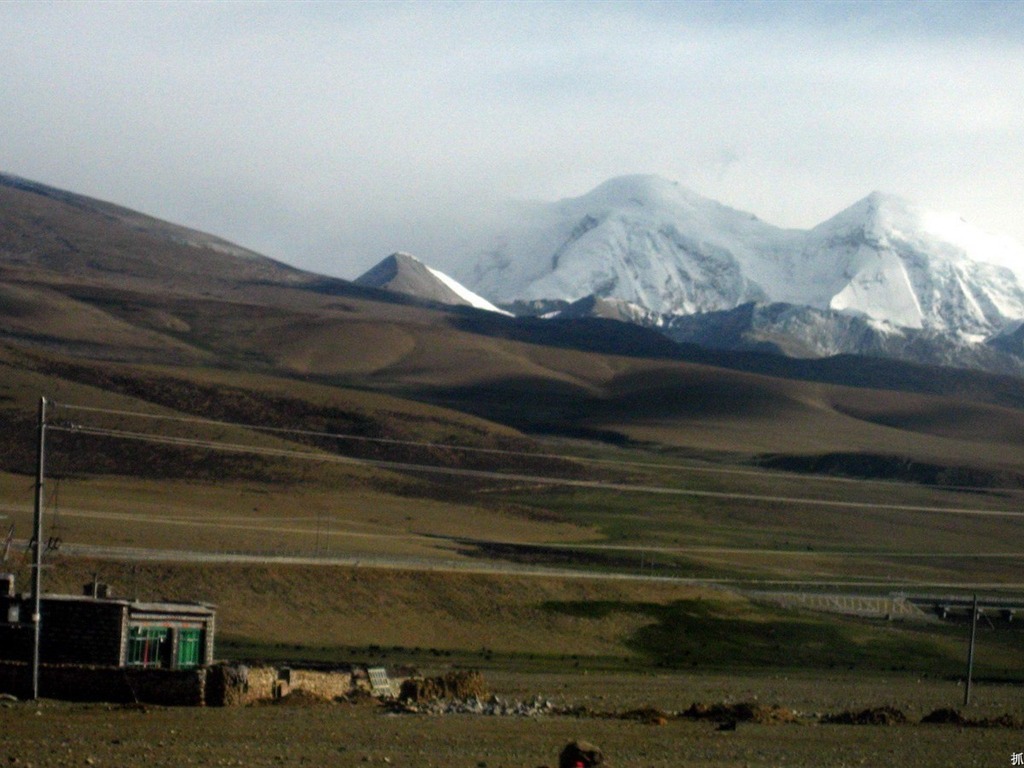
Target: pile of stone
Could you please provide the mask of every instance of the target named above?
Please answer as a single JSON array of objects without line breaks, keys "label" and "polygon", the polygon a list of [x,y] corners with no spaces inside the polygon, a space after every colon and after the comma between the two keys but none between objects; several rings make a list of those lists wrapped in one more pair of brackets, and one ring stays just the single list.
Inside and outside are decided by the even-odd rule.
[{"label": "pile of stone", "polygon": [[922,724],[954,725],[960,727],[983,728],[1009,728],[1019,730],[1024,727],[1024,721],[1009,714],[1005,714],[997,717],[990,717],[977,719],[966,717],[957,710],[948,708],[941,708],[933,711],[921,719]]},{"label": "pile of stone", "polygon": [[850,711],[827,715],[820,719],[823,724],[857,725],[896,725],[908,723],[906,715],[900,710],[888,705],[877,707],[868,708],[856,712]]},{"label": "pile of stone", "polygon": [[400,700],[389,705],[390,711],[413,714],[448,715],[472,715],[518,717],[535,717],[563,713],[551,701],[538,696],[528,701],[509,700],[496,696],[485,697],[471,696],[466,698],[450,699],[436,699],[425,701]]},{"label": "pile of stone", "polygon": [[398,699],[402,702],[415,704],[442,699],[462,699],[486,697],[488,692],[483,676],[477,671],[455,671],[438,677],[422,678],[409,678],[402,683]]},{"label": "pile of stone", "polygon": [[720,723],[733,723],[746,722],[762,724],[794,723],[799,720],[798,714],[792,710],[775,705],[766,705],[750,702],[742,702],[730,704],[720,703],[709,704],[694,702],[690,708],[680,713],[680,717],[696,720],[708,720]]}]

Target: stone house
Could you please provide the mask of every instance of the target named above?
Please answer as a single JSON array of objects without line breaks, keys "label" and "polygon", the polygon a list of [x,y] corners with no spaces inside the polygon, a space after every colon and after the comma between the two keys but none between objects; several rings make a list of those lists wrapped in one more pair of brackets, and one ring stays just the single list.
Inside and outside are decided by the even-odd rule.
[{"label": "stone house", "polygon": [[[142,669],[186,670],[207,667],[213,663],[215,609],[210,604],[178,602],[144,602],[113,597],[105,584],[87,584],[82,595],[43,594],[40,601],[40,663],[50,665],[70,664]],[[29,662],[32,658],[34,635],[31,619],[33,603],[28,593],[16,594],[13,575],[0,573],[0,661]]]}]

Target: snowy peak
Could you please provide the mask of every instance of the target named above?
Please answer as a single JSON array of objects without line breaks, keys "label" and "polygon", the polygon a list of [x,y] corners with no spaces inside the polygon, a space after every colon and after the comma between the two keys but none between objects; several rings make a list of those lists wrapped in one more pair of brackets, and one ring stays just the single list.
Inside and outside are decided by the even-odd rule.
[{"label": "snowy peak", "polygon": [[467,306],[497,312],[503,312],[486,300],[469,290],[447,275],[429,267],[409,253],[397,252],[388,256],[354,281],[356,284],[414,296],[418,298],[445,304]]},{"label": "snowy peak", "polygon": [[[652,176],[630,176],[610,180],[582,197],[517,210],[505,229],[491,242],[464,254],[460,274],[473,289],[502,303],[516,300],[561,299],[571,302],[592,294],[599,297],[620,299],[660,313],[710,311],[765,298],[767,288],[754,278],[752,266],[763,254],[771,259],[790,242],[790,234],[668,181]],[[770,280],[782,279],[772,273]]]},{"label": "snowy peak", "polygon": [[914,221],[917,217],[912,205],[902,198],[875,191],[811,230],[809,234],[811,238],[828,238],[833,240],[858,237],[869,242],[876,242],[892,231],[904,231],[915,228]]},{"label": "snowy peak", "polygon": [[475,290],[499,302],[558,300],[572,302],[590,296],[627,302],[666,316],[729,310],[746,303],[782,303],[863,317],[893,326],[954,335],[962,341],[975,342],[1024,317],[1024,248],[1010,240],[985,234],[954,215],[934,213],[894,195],[874,192],[820,225],[806,231],[780,229],[657,176],[626,176],[606,181],[584,196],[518,208],[500,233],[463,253],[455,273]]},{"label": "snowy peak", "polygon": [[1024,317],[1024,249],[1007,239],[990,236],[954,215],[932,212],[900,198],[876,192],[810,231],[800,261],[804,271],[814,276],[819,293],[802,297],[802,303],[820,308],[861,314],[907,328],[927,329],[954,334],[966,340],[978,340],[999,330],[1009,321]]},{"label": "snowy peak", "polygon": [[601,208],[614,209],[641,208],[654,210],[695,204],[705,199],[675,182],[652,175],[629,175],[614,178],[604,182],[583,197],[564,200],[565,204],[596,210]]},{"label": "snowy peak", "polygon": [[432,288],[436,289],[435,282],[424,264],[412,255],[401,252],[395,252],[385,258],[354,281],[356,284],[415,295],[420,295],[421,291]]}]

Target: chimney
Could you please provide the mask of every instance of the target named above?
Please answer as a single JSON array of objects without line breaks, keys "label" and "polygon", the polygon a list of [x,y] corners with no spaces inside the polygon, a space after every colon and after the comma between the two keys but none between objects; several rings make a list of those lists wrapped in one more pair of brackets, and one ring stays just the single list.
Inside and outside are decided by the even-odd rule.
[{"label": "chimney", "polygon": [[86,583],[83,587],[83,592],[85,596],[101,599],[108,599],[112,597],[113,593],[109,585],[99,581],[95,577],[92,582]]}]

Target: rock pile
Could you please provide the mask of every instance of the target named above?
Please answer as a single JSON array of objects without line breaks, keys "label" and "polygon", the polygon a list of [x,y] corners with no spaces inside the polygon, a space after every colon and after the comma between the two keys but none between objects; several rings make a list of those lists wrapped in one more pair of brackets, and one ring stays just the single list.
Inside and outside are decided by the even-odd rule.
[{"label": "rock pile", "polygon": [[921,724],[938,724],[962,726],[967,725],[970,721],[957,710],[949,708],[939,708],[922,717]]},{"label": "rock pile", "polygon": [[534,717],[545,715],[560,714],[561,710],[554,705],[551,701],[538,696],[529,701],[507,700],[497,696],[483,698],[475,696],[456,699],[438,699],[423,701],[400,700],[389,707],[394,712],[417,714],[448,715],[466,714],[490,716]]},{"label": "rock pile", "polygon": [[440,699],[462,699],[486,697],[488,692],[483,676],[477,671],[458,671],[448,673],[442,676],[427,678],[409,678],[402,683],[398,699],[404,703],[418,703],[429,702]]},{"label": "rock pile", "polygon": [[845,711],[837,714],[827,715],[821,719],[822,723],[830,724],[863,725],[890,725],[907,723],[907,717],[902,711],[891,706],[882,706],[865,709],[858,712]]},{"label": "rock pile", "polygon": [[930,724],[953,725],[960,727],[979,728],[1002,728],[1021,729],[1024,725],[1024,721],[1009,714],[978,719],[966,717],[957,710],[949,708],[941,708],[933,711],[922,718],[921,724]]},{"label": "rock pile", "polygon": [[763,724],[784,723],[793,723],[799,720],[797,713],[790,709],[774,705],[765,705],[748,702],[741,702],[733,704],[717,703],[713,704],[693,703],[690,708],[679,714],[684,718],[698,720],[709,720],[714,722],[725,723],[750,722]]}]

